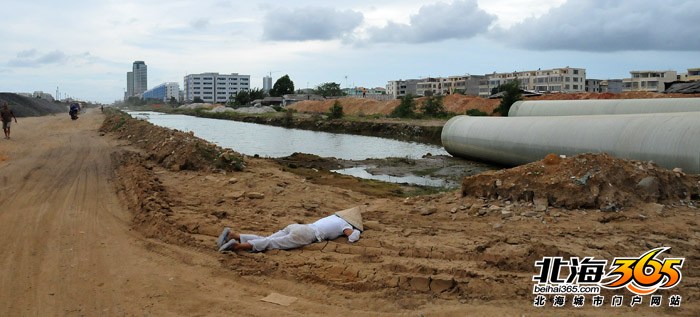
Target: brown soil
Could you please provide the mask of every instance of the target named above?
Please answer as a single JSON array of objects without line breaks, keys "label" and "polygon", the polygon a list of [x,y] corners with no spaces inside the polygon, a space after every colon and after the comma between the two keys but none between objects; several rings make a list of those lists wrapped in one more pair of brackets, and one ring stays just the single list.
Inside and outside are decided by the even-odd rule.
[{"label": "brown soil", "polygon": [[[700,276],[697,269],[700,245],[695,200],[672,201],[675,190],[661,191],[670,197],[645,204],[646,198],[631,199],[617,212],[602,212],[598,209],[572,209],[549,205],[466,196],[457,191],[407,198],[362,193],[342,184],[316,184],[312,180],[284,171],[280,164],[268,159],[246,158],[244,171],[229,171],[218,166],[174,171],[170,162],[182,162],[176,150],[172,159],[160,159],[158,147],[142,146],[150,136],[131,133],[132,137],[118,140],[111,134],[100,137],[97,132],[99,113],[89,113],[76,122],[50,117],[28,119],[13,127],[13,141],[2,140],[1,154],[9,158],[0,164],[3,174],[0,202],[0,231],[6,243],[0,251],[3,269],[0,275],[0,315],[180,315],[303,316],[370,315],[511,316],[534,315],[621,316],[700,315]],[[532,308],[532,277],[535,272],[534,262],[544,256],[593,256],[610,260],[617,256],[637,256],[656,246],[671,246],[673,256],[686,257],[681,285],[661,295],[682,294],[681,309],[638,307]],[[344,239],[314,244],[297,250],[260,253],[216,253],[213,240],[225,225],[244,232],[268,234],[294,222],[307,223],[334,211],[365,203],[365,230],[360,241],[351,245]],[[657,172],[647,172],[672,188],[685,184],[686,177],[654,167]],[[259,301],[272,292],[299,298],[287,307]],[[522,175],[516,181],[523,182],[522,169],[481,179],[485,183],[509,184],[509,173]],[[554,165],[560,172],[581,178],[585,168],[566,167],[571,158]],[[623,163],[604,156],[594,159],[611,167],[622,163],[621,176],[632,171]],[[632,186],[639,176],[634,173],[616,186]],[[177,143],[188,135],[171,134]],[[591,184],[604,174],[596,174],[588,179]],[[624,195],[634,195],[637,191],[627,188]],[[548,193],[551,188],[543,187],[537,193]]]},{"label": "brown soil", "polygon": [[[646,92],[626,92],[624,93],[574,93],[546,94],[541,96],[524,98],[527,100],[565,100],[588,99],[635,99],[658,98],[681,98],[700,97],[700,94],[669,94]],[[393,110],[400,102],[399,100],[379,101],[367,99],[349,98],[340,98],[338,100],[343,108],[344,113],[354,115],[376,115],[374,114],[385,115],[390,114]],[[472,96],[468,96],[455,94],[445,96],[443,100],[445,109],[450,112],[462,114],[471,109],[476,109],[491,114],[500,102],[500,99],[490,99]],[[318,113],[328,113],[335,100],[327,100],[323,101],[303,101],[294,104],[288,107],[301,112]],[[416,101],[419,109],[426,98],[418,98]]]},{"label": "brown soil", "polygon": [[563,159],[550,153],[544,160],[505,170],[485,172],[481,174],[464,178],[462,185],[462,195],[522,202],[531,202],[541,199],[548,205],[570,209],[585,208],[600,208],[608,210],[616,210],[623,207],[634,206],[644,202],[665,203],[675,203],[681,200],[698,199],[698,177],[664,169],[650,162],[645,162],[617,159],[605,154],[583,154]]}]

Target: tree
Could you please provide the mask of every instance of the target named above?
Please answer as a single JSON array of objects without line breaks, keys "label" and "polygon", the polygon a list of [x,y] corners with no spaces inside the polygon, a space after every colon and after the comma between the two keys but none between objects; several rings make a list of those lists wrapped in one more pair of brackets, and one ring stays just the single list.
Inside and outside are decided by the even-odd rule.
[{"label": "tree", "polygon": [[234,95],[231,96],[233,97],[229,102],[229,106],[235,108],[246,105],[247,104],[251,101],[252,101],[249,90],[240,90]]},{"label": "tree", "polygon": [[343,91],[341,89],[339,84],[334,82],[328,82],[320,85],[315,88],[316,92],[320,95],[324,97],[337,96],[341,96],[345,95]]},{"label": "tree", "polygon": [[334,105],[330,108],[330,112],[328,116],[329,119],[339,119],[343,117],[343,108],[338,100],[335,100]]},{"label": "tree", "polygon": [[199,97],[194,97],[193,102],[194,103],[204,103],[204,101]]},{"label": "tree", "polygon": [[423,104],[422,111],[426,116],[437,117],[446,116],[447,112],[444,107],[443,102],[443,96],[429,96]]},{"label": "tree", "polygon": [[168,102],[169,105],[174,108],[175,107],[178,105],[178,102],[174,96],[171,96],[171,97]]},{"label": "tree", "polygon": [[260,88],[255,88],[251,90],[250,89],[249,93],[251,100],[251,101],[259,99],[264,99],[267,95],[264,90],[263,90]]},{"label": "tree", "polygon": [[401,100],[400,105],[395,108],[390,115],[390,117],[406,118],[410,118],[415,116],[415,103],[412,96],[410,94],[402,97]]},{"label": "tree", "polygon": [[294,94],[294,82],[290,79],[288,75],[285,75],[277,80],[270,91],[270,95],[274,97],[281,97],[286,94]]},{"label": "tree", "polygon": [[501,102],[498,107],[494,111],[494,113],[498,112],[503,116],[508,116],[508,113],[513,103],[522,99],[521,89],[519,85],[520,83],[518,79],[516,79],[505,84],[499,85],[498,88],[499,92],[504,92],[502,97]]}]

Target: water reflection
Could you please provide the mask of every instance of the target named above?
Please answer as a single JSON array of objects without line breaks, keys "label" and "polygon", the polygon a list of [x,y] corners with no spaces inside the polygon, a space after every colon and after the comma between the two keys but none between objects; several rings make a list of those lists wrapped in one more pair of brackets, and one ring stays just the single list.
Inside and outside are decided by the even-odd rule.
[{"label": "water reflection", "polygon": [[324,157],[332,157],[351,160],[360,160],[371,158],[404,157],[418,159],[429,153],[436,155],[450,155],[440,146],[412,142],[408,142],[376,137],[332,133],[293,129],[243,122],[195,117],[191,116],[164,114],[153,112],[129,112],[134,117],[144,119],[156,125],[187,132],[191,131],[197,136],[220,146],[251,156],[257,154],[264,157],[285,157],[297,152],[312,154]]}]

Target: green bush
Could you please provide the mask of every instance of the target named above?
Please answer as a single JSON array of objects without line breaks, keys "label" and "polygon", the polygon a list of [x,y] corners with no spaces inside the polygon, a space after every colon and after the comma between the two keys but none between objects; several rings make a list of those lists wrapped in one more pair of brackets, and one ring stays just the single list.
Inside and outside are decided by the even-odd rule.
[{"label": "green bush", "polygon": [[485,112],[481,111],[477,109],[468,109],[465,114],[469,116],[486,116],[489,115]]},{"label": "green bush", "polygon": [[401,98],[401,103],[391,112],[390,117],[403,118],[411,118],[415,117],[415,110],[416,106],[412,95],[406,95]]},{"label": "green bush", "polygon": [[329,119],[339,119],[343,117],[343,108],[338,100],[336,100],[333,105],[330,109],[330,112],[328,116]]},{"label": "green bush", "polygon": [[423,114],[429,117],[442,117],[447,115],[447,112],[444,107],[443,100],[443,96],[429,96],[424,103],[422,110]]}]

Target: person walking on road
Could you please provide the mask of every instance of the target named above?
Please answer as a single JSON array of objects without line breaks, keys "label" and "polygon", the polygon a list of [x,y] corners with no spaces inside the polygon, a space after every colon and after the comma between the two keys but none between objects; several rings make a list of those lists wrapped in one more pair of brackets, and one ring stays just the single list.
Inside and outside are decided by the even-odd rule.
[{"label": "person walking on road", "polygon": [[1,116],[3,129],[5,135],[5,139],[10,139],[10,127],[13,117],[16,124],[17,120],[14,114],[8,107],[7,102],[3,102],[2,104],[2,108],[0,110],[0,118]]}]

